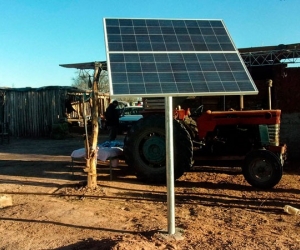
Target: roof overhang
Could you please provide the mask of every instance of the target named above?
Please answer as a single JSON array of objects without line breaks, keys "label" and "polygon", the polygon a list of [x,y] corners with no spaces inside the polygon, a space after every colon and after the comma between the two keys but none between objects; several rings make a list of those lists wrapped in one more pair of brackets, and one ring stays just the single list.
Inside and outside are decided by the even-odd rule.
[{"label": "roof overhang", "polygon": [[60,64],[59,66],[67,68],[73,68],[81,70],[93,70],[96,68],[94,67],[99,67],[103,70],[107,70],[107,66],[106,61],[98,61],[94,62],[79,63],[65,64]]}]

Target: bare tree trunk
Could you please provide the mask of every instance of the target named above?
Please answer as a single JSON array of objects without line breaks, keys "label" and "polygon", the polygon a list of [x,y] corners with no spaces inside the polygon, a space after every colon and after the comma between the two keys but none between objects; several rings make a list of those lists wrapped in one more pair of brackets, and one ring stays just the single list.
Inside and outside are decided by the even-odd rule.
[{"label": "bare tree trunk", "polygon": [[101,70],[99,66],[99,65],[96,64],[95,66],[93,82],[92,91],[92,108],[91,106],[92,114],[92,128],[91,143],[91,147],[89,151],[89,158],[86,160],[89,161],[89,165],[87,181],[87,187],[94,189],[97,187],[97,154],[98,132],[98,110],[99,106],[98,104],[99,100],[98,95],[98,83],[99,75]]},{"label": "bare tree trunk", "polygon": [[85,96],[84,94],[82,99],[83,107],[83,117],[85,130],[84,141],[85,149],[86,157],[85,155],[86,162],[86,166],[85,170],[89,171],[90,165],[90,158],[89,160],[90,154],[90,150],[89,139],[87,127],[86,111],[85,108]]}]

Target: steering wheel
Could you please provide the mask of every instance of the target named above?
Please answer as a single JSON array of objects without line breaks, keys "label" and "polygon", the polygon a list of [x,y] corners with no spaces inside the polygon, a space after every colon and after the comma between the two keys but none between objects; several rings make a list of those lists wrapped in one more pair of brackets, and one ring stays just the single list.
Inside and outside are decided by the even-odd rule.
[{"label": "steering wheel", "polygon": [[192,115],[195,116],[200,116],[201,115],[203,111],[204,105],[201,105],[194,110]]}]

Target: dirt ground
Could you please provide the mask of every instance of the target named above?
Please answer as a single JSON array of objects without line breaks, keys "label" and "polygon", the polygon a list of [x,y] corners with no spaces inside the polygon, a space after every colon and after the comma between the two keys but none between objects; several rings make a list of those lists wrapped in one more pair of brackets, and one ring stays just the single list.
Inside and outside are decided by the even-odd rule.
[{"label": "dirt ground", "polygon": [[[287,214],[282,209],[287,204],[300,208],[299,173],[299,164],[295,162],[286,163],[283,179],[273,190],[264,191],[253,188],[244,180],[239,167],[223,167],[203,166],[187,173],[175,182],[175,218],[176,234],[169,236],[166,187],[162,185],[146,185],[140,182],[128,171],[128,167],[123,163],[113,170],[112,181],[110,177],[107,162],[99,163],[98,174],[98,189],[90,190],[85,187],[86,175],[83,171],[84,163],[76,162],[72,170],[70,162],[70,155],[73,150],[84,147],[81,136],[74,136],[63,140],[39,139],[21,139],[13,138],[10,143],[0,145],[0,195],[8,195],[12,197],[13,205],[0,209],[0,250],[48,249],[75,250],[93,249],[133,250],[172,249],[300,249],[300,217]],[[105,137],[100,137],[98,142],[105,141]]]}]

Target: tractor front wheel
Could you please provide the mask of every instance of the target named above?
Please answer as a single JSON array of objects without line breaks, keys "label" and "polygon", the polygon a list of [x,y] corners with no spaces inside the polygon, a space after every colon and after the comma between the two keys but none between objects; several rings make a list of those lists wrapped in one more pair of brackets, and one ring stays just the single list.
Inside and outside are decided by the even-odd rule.
[{"label": "tractor front wheel", "polygon": [[273,187],[278,184],[282,177],[283,168],[280,159],[277,155],[270,151],[261,149],[262,150],[254,150],[247,154],[245,158],[242,170],[244,177],[249,184],[257,188],[264,189],[268,189]]}]

